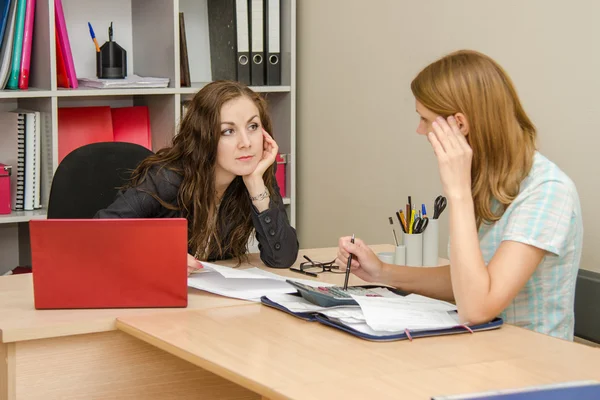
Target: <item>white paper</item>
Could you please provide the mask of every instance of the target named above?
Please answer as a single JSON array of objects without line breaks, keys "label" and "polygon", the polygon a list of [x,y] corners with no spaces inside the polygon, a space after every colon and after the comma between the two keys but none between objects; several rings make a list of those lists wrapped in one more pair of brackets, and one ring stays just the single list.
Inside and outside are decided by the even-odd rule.
[{"label": "white paper", "polygon": [[122,79],[110,79],[88,78],[78,78],[78,81],[81,86],[96,88],[163,88],[168,87],[169,82],[169,78],[149,77],[141,77],[137,75],[132,75]]},{"label": "white paper", "polygon": [[457,325],[457,319],[451,315],[447,310],[442,310],[442,307],[448,308],[448,305],[435,305],[431,302],[413,301],[401,298],[366,297],[353,295],[352,297],[358,302],[366,320],[367,325],[372,329],[376,331],[391,332],[401,332],[405,330],[421,330],[450,328]]}]

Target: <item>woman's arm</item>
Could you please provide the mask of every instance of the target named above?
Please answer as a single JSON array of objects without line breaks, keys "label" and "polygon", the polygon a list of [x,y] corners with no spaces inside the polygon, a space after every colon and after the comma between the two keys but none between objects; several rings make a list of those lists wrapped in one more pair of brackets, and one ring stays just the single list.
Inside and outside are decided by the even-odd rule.
[{"label": "woman's arm", "polygon": [[[295,229],[291,227],[276,181],[274,179],[274,194],[270,197],[266,197],[259,195],[265,192],[266,188],[262,179],[255,186],[249,185],[248,190],[252,199],[252,218],[256,233],[256,237],[259,243],[260,256],[262,261],[268,266],[276,268],[287,268],[294,264],[297,258],[299,246]],[[258,195],[252,195],[252,193],[258,193]]]}]

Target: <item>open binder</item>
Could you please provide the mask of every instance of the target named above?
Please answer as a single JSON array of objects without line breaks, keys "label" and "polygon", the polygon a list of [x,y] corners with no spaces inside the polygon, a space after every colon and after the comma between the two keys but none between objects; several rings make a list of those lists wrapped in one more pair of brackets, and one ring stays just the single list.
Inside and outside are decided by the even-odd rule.
[{"label": "open binder", "polygon": [[[466,326],[461,324],[451,328],[428,330],[405,331],[401,333],[392,333],[385,335],[373,335],[361,332],[335,319],[331,319],[325,315],[319,312],[294,312],[285,307],[271,300],[266,296],[261,296],[261,303],[265,305],[282,311],[309,322],[318,322],[333,328],[339,329],[354,336],[367,340],[374,341],[393,341],[411,339],[422,337],[438,336],[465,333],[472,333],[481,331],[497,329],[501,327],[504,321],[500,318],[496,318],[489,322],[483,324]],[[406,295],[399,291],[393,291],[401,295]],[[372,288],[375,286],[362,286],[366,288]],[[295,295],[300,296],[297,292]]]}]

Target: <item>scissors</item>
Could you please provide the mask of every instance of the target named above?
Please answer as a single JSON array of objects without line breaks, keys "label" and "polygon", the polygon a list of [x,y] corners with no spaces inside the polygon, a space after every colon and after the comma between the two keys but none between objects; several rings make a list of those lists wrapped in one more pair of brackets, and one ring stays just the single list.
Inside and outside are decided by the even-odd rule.
[{"label": "scissors", "polygon": [[443,196],[439,195],[435,200],[434,205],[434,212],[433,219],[438,219],[443,211],[444,211],[447,205],[447,199]]},{"label": "scissors", "polygon": [[423,233],[426,228],[428,224],[429,219],[426,217],[420,218],[422,217],[415,217],[415,219],[413,225],[413,232],[414,234],[418,234]]}]

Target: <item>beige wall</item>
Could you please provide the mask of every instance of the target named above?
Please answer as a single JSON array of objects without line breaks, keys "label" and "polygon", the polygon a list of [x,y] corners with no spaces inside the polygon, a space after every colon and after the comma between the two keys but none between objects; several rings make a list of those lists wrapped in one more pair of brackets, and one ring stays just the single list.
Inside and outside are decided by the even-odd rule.
[{"label": "beige wall", "polygon": [[[428,142],[415,134],[417,119],[409,86],[411,80],[422,67],[445,53],[462,48],[479,50],[495,58],[511,75],[527,111],[539,130],[539,148],[575,181],[581,198],[585,227],[583,268],[600,271],[600,214],[599,160],[600,140],[600,36],[600,2],[596,0],[562,1],[528,0],[483,1],[479,0],[443,1],[400,1],[298,0],[298,225],[301,247],[334,246],[341,235],[355,234],[371,243],[393,243],[387,217],[404,204],[409,193],[416,202],[427,201],[428,205],[441,190],[436,162]],[[447,239],[447,218],[445,214],[440,245],[444,249]]]}]

